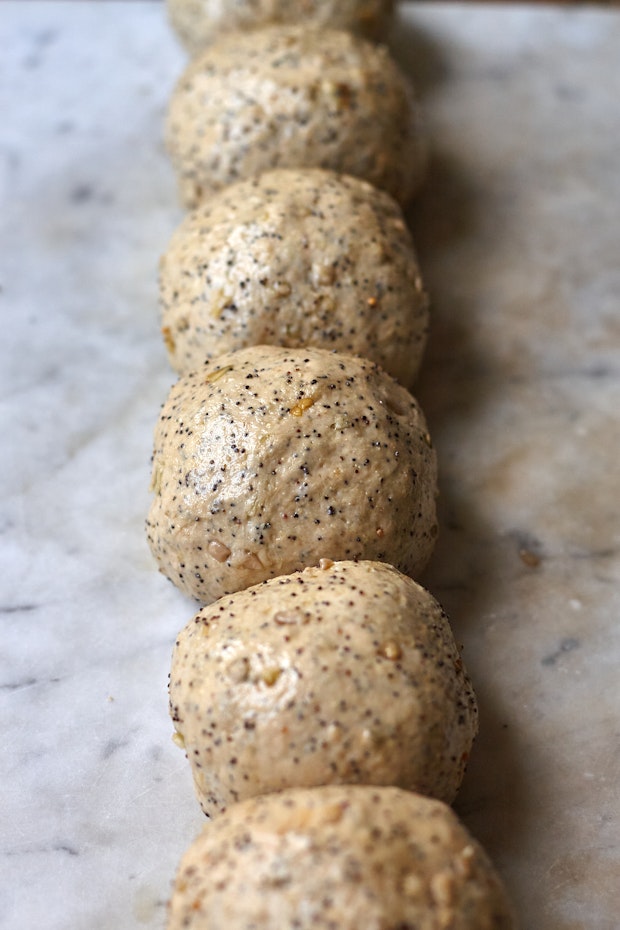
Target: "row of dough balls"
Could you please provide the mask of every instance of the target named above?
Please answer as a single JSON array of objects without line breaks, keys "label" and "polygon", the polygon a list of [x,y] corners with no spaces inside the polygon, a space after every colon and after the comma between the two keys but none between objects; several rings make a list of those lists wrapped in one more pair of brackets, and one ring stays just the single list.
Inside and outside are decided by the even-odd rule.
[{"label": "row of dough balls", "polygon": [[[458,789],[477,726],[476,699],[443,611],[414,580],[430,557],[436,532],[436,459],[421,410],[402,383],[411,387],[424,349],[428,308],[413,247],[394,196],[405,203],[419,182],[424,162],[416,108],[408,86],[385,52],[342,33],[286,26],[223,37],[189,67],[172,98],[167,139],[185,205],[197,208],[177,231],[161,265],[163,335],[179,379],[162,410],[156,431],[148,539],[160,567],[180,588],[206,605],[179,635],[173,654],[169,704],[177,739],[188,755],[200,804],[215,819],[189,849],[179,869],[170,908],[170,929],[324,927],[513,928],[511,907],[487,858],[446,806]],[[204,3],[193,6],[204,44],[234,26],[285,19],[280,3]],[[382,27],[391,4],[340,3],[337,25]],[[330,3],[308,3],[302,11],[321,25]],[[191,9],[190,3],[171,3],[172,17]]]},{"label": "row of dough balls", "polygon": [[[390,194],[361,178],[328,170],[315,132],[329,133],[335,151],[354,174],[369,175],[355,158],[365,136],[372,153],[371,164],[419,165],[391,143],[415,110],[411,91],[386,52],[342,32],[278,26],[224,37],[195,59],[176,87],[169,110],[168,145],[184,191],[201,164],[197,190],[205,200],[188,215],[173,236],[159,268],[162,329],[173,367],[182,375],[166,402],[156,431],[152,483],[155,495],[147,523],[149,543],[162,571],[184,591],[204,602],[316,562],[327,552],[335,559],[377,558],[416,577],[428,561],[435,538],[436,461],[423,415],[414,399],[388,376],[411,388],[420,366],[428,327],[428,305],[413,244],[399,205]],[[220,175],[212,161],[226,159],[246,155],[242,173],[250,176],[233,184],[237,170]],[[273,169],[283,152],[295,167]],[[334,87],[345,102],[331,111]],[[390,132],[380,130],[385,113],[393,122]],[[244,131],[249,114],[257,137]],[[263,152],[262,135],[277,147]],[[269,97],[257,106],[253,96],[264,92]],[[199,417],[200,431],[187,426]]]},{"label": "row of dough balls", "polygon": [[169,695],[176,742],[186,750],[201,808],[212,818],[181,858],[169,907],[169,930],[328,928],[339,930],[416,928],[422,930],[514,930],[516,922],[510,901],[490,861],[447,805],[457,792],[477,728],[476,699],[445,614],[427,591],[389,565],[377,562],[332,562],[326,558],[319,566],[266,581],[204,607],[179,634],[172,656]]},{"label": "row of dough balls", "polygon": [[[393,4],[368,1],[343,3],[337,16],[334,3],[312,1],[302,4],[181,1],[171,5],[172,17],[183,14],[193,35],[221,36],[191,62],[175,88],[167,113],[166,142],[184,204],[193,211],[176,231],[161,262],[160,291],[163,335],[173,369],[182,374],[206,360],[250,345],[274,344],[286,347],[318,346],[374,360],[408,388],[414,383],[422,358],[428,325],[428,305],[414,248],[400,209],[418,188],[426,167],[424,135],[413,89],[386,49],[339,29],[316,29],[328,23],[350,27],[357,21],[387,21]],[[263,27],[242,34],[229,28],[250,25]]]}]

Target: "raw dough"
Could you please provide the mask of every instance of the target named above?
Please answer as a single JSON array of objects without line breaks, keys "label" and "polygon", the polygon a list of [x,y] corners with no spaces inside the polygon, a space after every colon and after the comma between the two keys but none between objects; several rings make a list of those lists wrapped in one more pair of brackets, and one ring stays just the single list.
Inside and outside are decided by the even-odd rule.
[{"label": "raw dough", "polygon": [[259,343],[287,346],[314,345],[363,356],[376,361],[408,388],[413,384],[421,362],[428,325],[428,303],[412,241],[398,204],[386,193],[361,180],[316,169],[279,169],[225,189],[187,217],[174,234],[160,265],[160,289],[162,330],[172,365],[180,374],[219,354]]},{"label": "raw dough", "polygon": [[477,702],[445,614],[427,590],[382,562],[334,562],[268,581],[225,598],[201,610],[178,636],[173,656],[170,681],[170,710],[179,743],[184,747],[192,769],[197,795],[205,814],[214,815],[238,800],[286,788],[353,783],[398,786],[451,802],[457,793],[477,728]]},{"label": "raw dough", "polygon": [[194,55],[213,41],[219,33],[236,30],[246,30],[263,27],[277,23],[288,24],[304,23],[316,27],[346,29],[363,34],[371,38],[377,38],[384,35],[395,4],[389,0],[287,0],[166,0],[171,24],[190,54]]},{"label": "raw dough", "polygon": [[428,562],[436,534],[436,457],[422,412],[413,397],[373,362],[314,348],[292,350],[260,346],[225,355],[182,377],[169,394],[155,431],[152,484],[155,494],[147,522],[148,541],[162,571],[182,590],[204,603],[272,577],[318,564],[320,558],[387,561],[414,578]]},{"label": "raw dough", "polygon": [[421,182],[426,162],[418,111],[409,82],[386,50],[343,31],[279,26],[241,34],[227,34],[191,63],[177,85],[170,101],[166,127],[167,148],[179,178],[180,197],[189,208],[226,185],[276,167],[322,167],[363,178],[391,193],[401,203],[407,202]]},{"label": "raw dough", "polygon": [[451,809],[438,801],[390,787],[334,786],[310,789],[295,789],[235,804],[213,822],[207,823],[180,863],[170,906],[168,930],[292,930],[449,930],[515,930],[516,923],[508,897],[486,854],[460,823]]}]

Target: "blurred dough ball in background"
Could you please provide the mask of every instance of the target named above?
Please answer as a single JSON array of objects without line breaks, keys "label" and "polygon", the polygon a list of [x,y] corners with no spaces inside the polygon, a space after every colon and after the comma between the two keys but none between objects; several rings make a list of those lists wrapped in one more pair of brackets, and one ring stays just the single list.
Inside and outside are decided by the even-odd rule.
[{"label": "blurred dough ball in background", "polygon": [[244,31],[276,24],[303,24],[323,28],[333,28],[353,31],[369,38],[381,38],[386,32],[394,7],[394,0],[167,0],[168,15],[173,28],[190,54],[194,55],[213,41],[220,33],[230,31]]},{"label": "blurred dough ball in background", "polygon": [[347,32],[280,25],[246,33],[226,34],[189,64],[172,93],[166,120],[166,145],[179,182],[180,197],[185,206],[191,209],[220,188],[276,167],[290,168],[319,167],[359,177],[392,194],[401,204],[406,204],[421,184],[426,168],[426,148],[419,110],[411,84],[387,51]]},{"label": "blurred dough ball in background", "polygon": [[208,823],[183,857],[178,870],[170,906],[168,930],[255,930],[337,928],[341,930],[406,930],[516,930],[516,920],[507,894],[487,855],[458,820],[453,811],[443,803],[396,788],[347,785],[292,790],[243,801]]},{"label": "blurred dough ball in background", "polygon": [[179,634],[173,654],[170,681],[170,711],[179,743],[186,751],[202,810],[211,817],[239,800],[287,788],[339,784],[393,785],[451,802],[457,793],[478,727],[476,699],[445,613],[429,592],[387,564],[372,562],[327,562],[299,573],[275,578],[222,599],[200,611]]},{"label": "blurred dough ball in background", "polygon": [[220,354],[253,345],[318,346],[370,358],[408,388],[415,382],[425,346],[428,326],[428,304],[413,243],[399,206],[388,194],[359,179],[316,169],[276,169],[254,179],[229,186],[188,215],[174,234],[160,264],[160,298],[163,334],[172,367],[181,374]]},{"label": "blurred dough ball in background", "polygon": [[154,495],[147,522],[147,539],[161,571],[182,590],[204,604],[270,578],[318,564],[320,559],[384,561],[415,578],[426,565],[434,547],[436,534],[437,461],[423,413],[412,395],[373,362],[316,348],[288,349],[261,345],[225,355],[185,375],[172,387],[155,429],[151,487]]}]

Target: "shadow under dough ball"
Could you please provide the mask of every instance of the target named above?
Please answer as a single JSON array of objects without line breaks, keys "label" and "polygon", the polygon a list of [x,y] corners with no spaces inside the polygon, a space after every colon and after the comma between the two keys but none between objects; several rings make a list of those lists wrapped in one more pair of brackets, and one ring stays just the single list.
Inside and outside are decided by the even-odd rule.
[{"label": "shadow under dough ball", "polygon": [[225,188],[183,219],[161,260],[159,280],[162,331],[172,366],[183,374],[210,358],[251,345],[270,344],[288,347],[314,345],[365,357],[380,364],[407,388],[415,382],[425,346],[428,324],[428,304],[412,239],[397,203],[388,194],[359,179],[317,169],[278,169]]},{"label": "shadow under dough ball", "polygon": [[287,788],[337,784],[393,785],[451,802],[457,793],[477,729],[476,699],[445,614],[429,592],[387,564],[372,562],[326,562],[317,567],[273,579],[229,596],[201,610],[180,633],[173,654],[170,681],[170,711],[179,741],[188,756],[199,801],[205,813],[211,817],[239,800]]},{"label": "shadow under dough ball", "polygon": [[295,349],[262,346],[227,354],[180,378],[164,404],[155,431],[151,488],[154,496],[147,520],[147,539],[160,568],[181,590],[204,603],[267,579],[318,564],[320,559],[386,561],[414,578],[426,566],[436,538],[437,461],[423,414],[414,398],[373,362],[316,348]]},{"label": "shadow under dough ball", "polygon": [[250,30],[276,24],[296,24],[302,22],[310,27],[345,29],[373,38],[379,38],[385,34],[392,15],[394,5],[393,0],[304,0],[300,3],[289,0],[167,0],[169,19],[175,31],[190,54],[194,55],[211,43],[222,32]]},{"label": "shadow under dough ball", "polygon": [[407,203],[422,181],[427,159],[418,107],[410,84],[386,49],[340,30],[315,30],[300,26],[279,26],[248,33],[227,34],[193,60],[176,85],[169,104],[166,123],[166,145],[178,177],[181,200],[190,208],[226,185],[276,167],[320,167],[360,177],[391,193],[402,204]]},{"label": "shadow under dough ball", "polygon": [[181,859],[170,904],[168,930],[211,930],[217,926],[229,930],[271,930],[275,928],[359,930],[364,927],[385,930],[517,930],[516,918],[505,890],[486,853],[459,822],[453,811],[441,802],[394,787],[346,786],[291,790],[238,803],[206,826]]}]

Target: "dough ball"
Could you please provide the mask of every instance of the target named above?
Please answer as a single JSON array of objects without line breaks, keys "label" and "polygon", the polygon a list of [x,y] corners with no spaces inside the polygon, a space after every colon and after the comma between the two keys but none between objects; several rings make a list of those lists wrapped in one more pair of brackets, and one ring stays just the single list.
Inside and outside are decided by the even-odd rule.
[{"label": "dough ball", "polygon": [[436,533],[436,458],[422,412],[410,394],[373,362],[314,348],[292,350],[262,346],[227,354],[182,377],[171,391],[155,430],[152,483],[155,494],[147,522],[148,541],[162,571],[183,591],[204,603],[270,578],[318,564],[320,559],[387,561],[414,578],[428,562]]},{"label": "dough ball", "polygon": [[224,186],[276,167],[320,167],[363,178],[392,194],[401,203],[407,202],[421,181],[425,162],[417,108],[409,82],[386,50],[343,31],[278,26],[241,34],[227,34],[193,61],[178,82],[169,105],[166,127],[167,147],[178,176],[181,199],[190,208]]},{"label": "dough ball", "polygon": [[393,0],[305,0],[295,3],[290,0],[166,0],[171,24],[189,53],[194,55],[211,43],[220,33],[237,30],[244,31],[276,24],[303,24],[321,28],[332,28],[348,30],[373,38],[379,38],[385,34],[394,6]]},{"label": "dough ball", "polygon": [[365,357],[377,362],[408,388],[413,384],[422,358],[428,325],[428,305],[412,240],[395,200],[362,180],[315,169],[279,169],[226,188],[186,217],[174,235],[160,265],[160,287],[162,330],[172,366],[181,374],[218,355],[254,344],[271,344],[291,347],[315,345]]},{"label": "dough ball", "polygon": [[332,786],[292,790],[240,802],[205,827],[180,862],[170,906],[168,930],[210,930],[216,926],[233,930],[271,930],[275,928],[359,930],[448,930],[515,930],[516,923],[508,897],[485,852],[460,823],[452,810],[441,802],[391,787]]},{"label": "dough ball", "polygon": [[456,795],[477,729],[477,704],[447,619],[439,605],[426,590],[387,564],[372,562],[327,562],[299,573],[272,579],[203,608],[178,636],[173,655],[170,683],[170,710],[179,743],[186,749],[202,811],[212,816],[239,800],[287,788],[339,784],[395,785],[451,802]]}]

